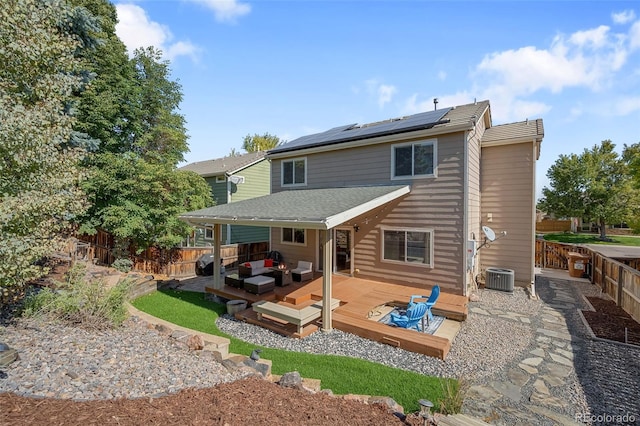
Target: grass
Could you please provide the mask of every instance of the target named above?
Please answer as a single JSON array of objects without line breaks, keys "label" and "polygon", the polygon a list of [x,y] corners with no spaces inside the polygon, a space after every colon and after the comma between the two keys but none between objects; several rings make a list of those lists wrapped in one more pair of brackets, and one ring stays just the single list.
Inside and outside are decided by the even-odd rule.
[{"label": "grass", "polygon": [[572,244],[610,244],[632,246],[640,246],[640,237],[611,235],[606,236],[613,241],[609,242],[599,240],[599,234],[589,234],[557,233],[550,234],[544,234],[544,240]]},{"label": "grass", "polygon": [[414,412],[419,410],[418,399],[429,399],[438,407],[445,396],[445,389],[458,386],[458,381],[427,376],[355,358],[332,355],[319,355],[262,347],[237,339],[222,332],[216,327],[215,322],[218,316],[226,312],[226,306],[217,303],[206,301],[201,293],[168,290],[155,292],[132,301],[135,307],[149,314],[181,326],[206,333],[230,338],[230,352],[249,355],[254,348],[262,349],[261,357],[272,361],[272,373],[276,374],[297,371],[304,377],[320,379],[323,388],[330,389],[337,394],[357,394],[381,396],[388,396],[404,407],[406,412]]}]

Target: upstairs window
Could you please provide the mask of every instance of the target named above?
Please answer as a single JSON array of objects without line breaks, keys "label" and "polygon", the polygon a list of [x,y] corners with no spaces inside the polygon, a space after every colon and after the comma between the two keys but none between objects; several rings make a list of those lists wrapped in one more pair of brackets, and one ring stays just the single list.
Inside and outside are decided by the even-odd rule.
[{"label": "upstairs window", "polygon": [[436,140],[424,141],[395,145],[392,146],[392,179],[414,178],[427,177],[434,177],[436,168]]},{"label": "upstairs window", "polygon": [[299,159],[283,160],[282,163],[282,186],[302,186],[306,185],[306,158],[297,158]]}]

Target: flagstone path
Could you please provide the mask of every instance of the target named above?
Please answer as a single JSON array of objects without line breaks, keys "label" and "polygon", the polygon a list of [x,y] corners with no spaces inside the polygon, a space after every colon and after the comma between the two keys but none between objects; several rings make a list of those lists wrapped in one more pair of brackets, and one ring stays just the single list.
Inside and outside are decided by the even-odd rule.
[{"label": "flagstone path", "polygon": [[[596,288],[590,284],[538,276],[536,284],[542,305],[537,313],[529,315],[495,309],[484,309],[472,303],[470,307],[470,322],[473,315],[493,316],[530,325],[535,332],[535,339],[529,349],[500,373],[480,383],[475,383],[469,388],[462,411],[496,425],[528,424],[570,425],[583,424],[640,424],[640,350],[606,342],[591,340],[578,311],[587,307],[581,294],[593,292]],[[609,390],[609,395],[604,395],[602,385]],[[615,358],[604,354],[608,353],[615,354]]]}]

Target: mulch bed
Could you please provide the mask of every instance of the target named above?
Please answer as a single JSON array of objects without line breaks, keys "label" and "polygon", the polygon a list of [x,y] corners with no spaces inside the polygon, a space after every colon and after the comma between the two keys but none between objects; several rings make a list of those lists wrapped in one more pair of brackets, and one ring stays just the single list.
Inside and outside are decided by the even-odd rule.
[{"label": "mulch bed", "polygon": [[616,305],[614,301],[596,297],[586,297],[596,311],[582,311],[582,312],[592,331],[597,337],[620,342],[625,342],[625,326],[627,330],[628,343],[640,346],[640,324],[636,321],[625,311],[620,307]]}]

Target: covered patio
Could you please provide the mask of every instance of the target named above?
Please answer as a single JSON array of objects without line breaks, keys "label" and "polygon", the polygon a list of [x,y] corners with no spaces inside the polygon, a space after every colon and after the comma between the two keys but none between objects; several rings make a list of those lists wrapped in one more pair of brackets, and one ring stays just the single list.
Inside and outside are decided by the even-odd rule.
[{"label": "covered patio", "polygon": [[[206,291],[227,299],[244,299],[250,304],[264,301],[277,303],[278,307],[269,304],[272,312],[282,311],[278,318],[268,314],[263,315],[251,308],[236,315],[240,319],[255,323],[286,335],[301,337],[319,329],[326,331],[336,328],[405,349],[441,358],[445,357],[451,345],[452,336],[449,338],[397,328],[368,319],[370,312],[377,306],[387,303],[406,304],[412,294],[424,294],[425,288],[360,279],[352,275],[316,272],[312,280],[304,283],[275,288],[267,293],[255,295],[225,284],[221,278],[219,262],[214,262],[212,282]],[[334,230],[361,215],[384,206],[409,194],[411,189],[408,185],[389,185],[358,187],[290,190],[229,204],[225,204],[183,214],[180,218],[195,226],[214,226],[214,259],[220,259],[221,225],[232,224],[278,228],[299,228],[322,231],[320,266],[322,271],[334,271]],[[434,310],[453,320],[463,321],[467,314],[467,297],[442,293]],[[297,325],[281,320],[289,317],[285,312],[299,311],[311,306],[318,312],[319,317],[301,327],[302,318]]]}]

